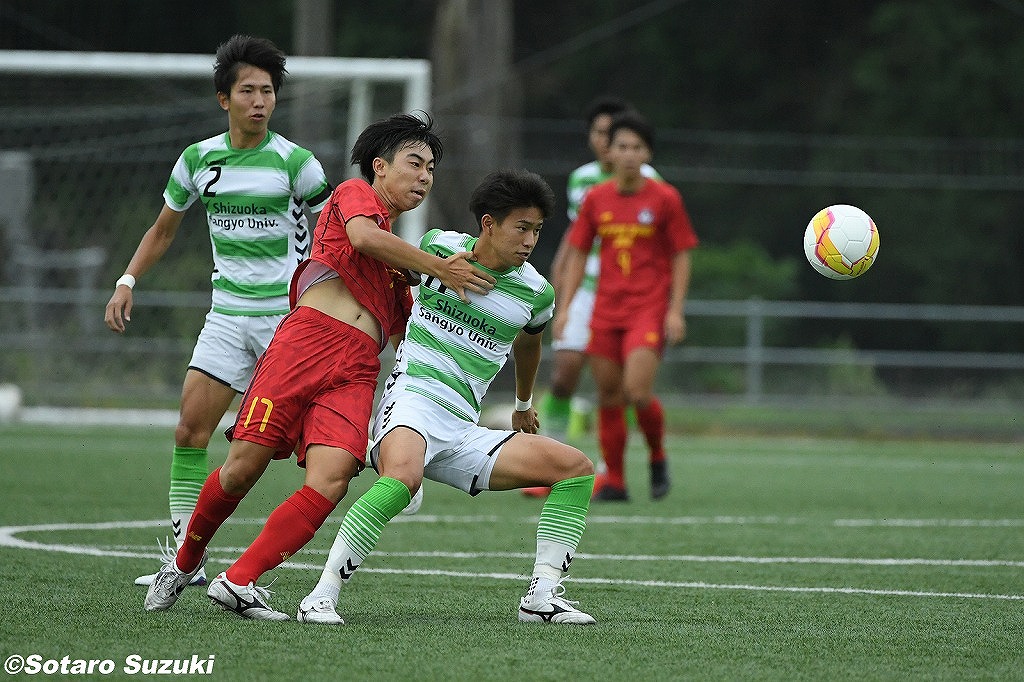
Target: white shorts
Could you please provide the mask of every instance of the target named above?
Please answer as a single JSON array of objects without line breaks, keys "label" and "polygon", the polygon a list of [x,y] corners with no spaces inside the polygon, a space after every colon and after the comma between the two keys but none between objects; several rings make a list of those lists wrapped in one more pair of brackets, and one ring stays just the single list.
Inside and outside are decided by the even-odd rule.
[{"label": "white shorts", "polygon": [[377,471],[381,440],[395,428],[401,426],[409,428],[421,435],[426,442],[424,477],[440,482],[474,495],[489,488],[490,475],[502,445],[517,433],[510,430],[493,430],[459,419],[430,399],[402,388],[402,377],[381,398],[372,429],[368,463]]},{"label": "white shorts", "polygon": [[552,351],[566,350],[580,352],[584,352],[589,342],[590,336],[590,323],[594,305],[595,291],[578,288],[569,305],[568,315],[562,338],[552,341]]},{"label": "white shorts", "polygon": [[197,370],[241,393],[245,391],[252,377],[257,360],[266,350],[277,327],[285,315],[257,316],[241,316],[227,315],[211,310],[206,317],[204,325],[197,340],[188,368]]}]

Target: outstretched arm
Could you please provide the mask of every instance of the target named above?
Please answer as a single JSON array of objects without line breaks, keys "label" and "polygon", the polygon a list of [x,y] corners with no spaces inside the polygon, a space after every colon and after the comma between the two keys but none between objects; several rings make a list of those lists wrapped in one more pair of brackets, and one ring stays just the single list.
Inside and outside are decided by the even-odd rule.
[{"label": "outstretched arm", "polygon": [[473,252],[456,253],[446,259],[423,251],[390,232],[380,229],[374,221],[364,216],[357,216],[348,220],[345,225],[349,239],[354,248],[395,268],[415,271],[435,277],[446,287],[456,292],[464,302],[468,301],[466,290],[485,295],[493,287],[495,279],[472,265]]}]

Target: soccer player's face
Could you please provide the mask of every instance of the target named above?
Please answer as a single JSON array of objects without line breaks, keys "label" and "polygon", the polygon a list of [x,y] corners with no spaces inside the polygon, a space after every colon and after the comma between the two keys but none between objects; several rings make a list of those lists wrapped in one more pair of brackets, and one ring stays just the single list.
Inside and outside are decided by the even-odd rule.
[{"label": "soccer player's face", "polygon": [[499,263],[497,270],[502,270],[522,266],[529,258],[539,239],[545,216],[538,207],[523,207],[514,209],[500,222],[495,221],[488,214],[481,227],[486,232],[490,247]]},{"label": "soccer player's face", "polygon": [[617,177],[640,177],[642,166],[650,160],[650,150],[642,137],[632,130],[625,128],[619,128],[615,133],[609,144],[609,157]]},{"label": "soccer player's face", "polygon": [[392,207],[401,211],[410,210],[420,205],[430,191],[433,181],[434,157],[428,145],[415,141],[398,150],[390,163],[378,157],[375,161],[375,169],[380,179],[383,191]]},{"label": "soccer player's face", "polygon": [[257,137],[261,140],[266,134],[271,116],[276,106],[276,96],[270,74],[254,66],[244,64],[239,69],[238,76],[228,95],[217,93],[222,108],[229,113],[229,122],[232,130],[237,130],[247,137]]},{"label": "soccer player's face", "polygon": [[588,141],[590,147],[596,159],[599,163],[604,164],[608,162],[608,134],[612,119],[611,114],[599,114],[594,119],[590,127]]}]

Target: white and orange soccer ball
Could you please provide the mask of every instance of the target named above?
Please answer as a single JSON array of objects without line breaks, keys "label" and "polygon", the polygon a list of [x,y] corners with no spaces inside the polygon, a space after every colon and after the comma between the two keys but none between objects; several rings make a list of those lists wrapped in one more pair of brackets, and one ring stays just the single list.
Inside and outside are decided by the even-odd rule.
[{"label": "white and orange soccer ball", "polygon": [[833,205],[819,211],[808,224],[804,236],[804,249],[807,260],[817,272],[831,279],[846,280],[860,276],[870,268],[876,259],[879,248],[879,234],[874,221],[861,209],[848,205]]}]

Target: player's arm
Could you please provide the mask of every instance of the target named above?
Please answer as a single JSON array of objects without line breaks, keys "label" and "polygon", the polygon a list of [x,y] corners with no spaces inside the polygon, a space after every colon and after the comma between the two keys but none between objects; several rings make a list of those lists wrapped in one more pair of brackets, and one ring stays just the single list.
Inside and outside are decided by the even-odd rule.
[{"label": "player's arm", "polygon": [[572,299],[563,298],[563,271],[565,267],[566,255],[567,248],[570,248],[568,241],[569,230],[567,228],[562,236],[551,263],[549,280],[555,291],[555,299],[559,301],[567,301]]},{"label": "player's arm", "polygon": [[[519,332],[512,344],[512,348],[515,370],[516,396],[518,402],[531,402],[542,353],[542,333],[530,333],[524,330]],[[539,419],[535,408],[531,406],[524,410],[515,410],[512,415],[512,429],[529,433],[536,433],[539,429]]]},{"label": "player's arm", "polygon": [[435,277],[446,287],[456,292],[464,302],[468,302],[466,290],[485,295],[494,285],[495,279],[473,266],[471,262],[474,257],[471,251],[454,254],[446,259],[423,251],[390,232],[380,229],[374,221],[364,216],[354,216],[346,222],[345,227],[351,244],[356,250],[386,263],[395,268],[413,271]]},{"label": "player's arm", "polygon": [[556,311],[552,331],[553,335],[557,340],[562,337],[568,314],[568,308],[584,277],[587,254],[566,241],[565,247],[564,262],[561,278],[562,285],[561,290],[556,292]]},{"label": "player's arm", "polygon": [[[172,242],[185,214],[172,209],[165,204],[154,223],[145,233],[127,267],[124,273],[136,279],[141,278],[164,254]],[[126,285],[118,285],[106,306],[104,319],[108,327],[115,332],[123,333],[130,318],[133,302],[133,289]]]},{"label": "player's arm", "polygon": [[689,248],[678,252],[672,257],[671,272],[670,297],[665,319],[665,337],[667,342],[672,345],[680,343],[685,337],[686,327],[684,314],[691,273],[691,257]]}]

